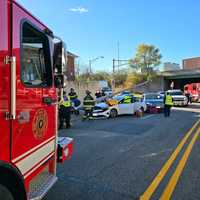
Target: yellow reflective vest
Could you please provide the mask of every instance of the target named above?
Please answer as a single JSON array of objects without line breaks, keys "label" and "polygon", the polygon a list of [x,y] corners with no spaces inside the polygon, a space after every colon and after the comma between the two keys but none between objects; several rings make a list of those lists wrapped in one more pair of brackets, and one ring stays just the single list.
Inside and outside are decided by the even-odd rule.
[{"label": "yellow reflective vest", "polygon": [[62,104],[62,106],[67,107],[71,107],[71,102],[69,97],[68,96],[68,100],[64,100],[64,99],[63,97],[59,103],[60,107]]},{"label": "yellow reflective vest", "polygon": [[124,99],[123,103],[128,104],[132,103],[131,102],[131,97],[129,96],[125,96]]},{"label": "yellow reflective vest", "polygon": [[165,105],[168,105],[173,106],[173,99],[171,95],[166,95],[165,100]]}]

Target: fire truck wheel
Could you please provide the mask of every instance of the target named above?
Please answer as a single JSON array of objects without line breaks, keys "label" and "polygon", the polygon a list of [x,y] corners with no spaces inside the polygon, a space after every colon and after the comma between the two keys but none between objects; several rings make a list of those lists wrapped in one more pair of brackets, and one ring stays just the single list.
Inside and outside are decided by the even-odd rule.
[{"label": "fire truck wheel", "polygon": [[7,188],[0,184],[0,199],[5,200],[15,200],[13,197],[12,193],[11,193]]}]

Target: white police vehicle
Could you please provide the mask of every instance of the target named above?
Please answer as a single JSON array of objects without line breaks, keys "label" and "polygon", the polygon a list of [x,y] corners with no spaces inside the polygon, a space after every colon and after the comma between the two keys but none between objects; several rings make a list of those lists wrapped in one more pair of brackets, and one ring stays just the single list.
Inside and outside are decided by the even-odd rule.
[{"label": "white police vehicle", "polygon": [[[109,99],[106,103],[99,103],[95,105],[93,112],[93,117],[104,117],[109,118],[107,117],[113,118],[117,117],[119,115],[131,115],[135,114],[136,111],[141,110],[144,112],[146,111],[147,107],[144,101],[141,100],[143,99],[139,99],[135,97],[132,95],[130,95],[131,99],[131,103],[124,103],[124,100],[127,95],[119,95],[121,96],[116,96],[111,99],[109,103]],[[116,103],[114,103],[110,104],[111,101]]]}]

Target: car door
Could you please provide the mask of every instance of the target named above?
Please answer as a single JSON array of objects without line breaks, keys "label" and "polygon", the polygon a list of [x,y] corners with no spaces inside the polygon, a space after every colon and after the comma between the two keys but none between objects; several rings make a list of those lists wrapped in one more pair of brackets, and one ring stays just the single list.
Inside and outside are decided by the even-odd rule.
[{"label": "car door", "polygon": [[133,104],[134,112],[138,111],[141,107],[143,107],[141,100],[142,99],[138,99],[134,97],[133,98],[133,102],[134,106]]},{"label": "car door", "polygon": [[120,115],[127,114],[133,114],[134,112],[134,103],[132,102],[128,104],[126,103],[124,103],[124,99],[122,99],[119,103],[118,108],[119,106],[119,113]]}]

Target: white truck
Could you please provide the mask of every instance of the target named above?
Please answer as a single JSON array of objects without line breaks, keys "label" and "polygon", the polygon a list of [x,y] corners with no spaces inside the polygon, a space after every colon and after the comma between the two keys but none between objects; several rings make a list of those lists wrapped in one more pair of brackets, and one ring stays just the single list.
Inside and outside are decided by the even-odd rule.
[{"label": "white truck", "polygon": [[181,90],[175,89],[177,90],[173,89],[175,90],[168,90],[167,92],[172,96],[173,100],[173,105],[176,106],[187,106],[188,104],[188,100],[186,96],[185,96]]}]

